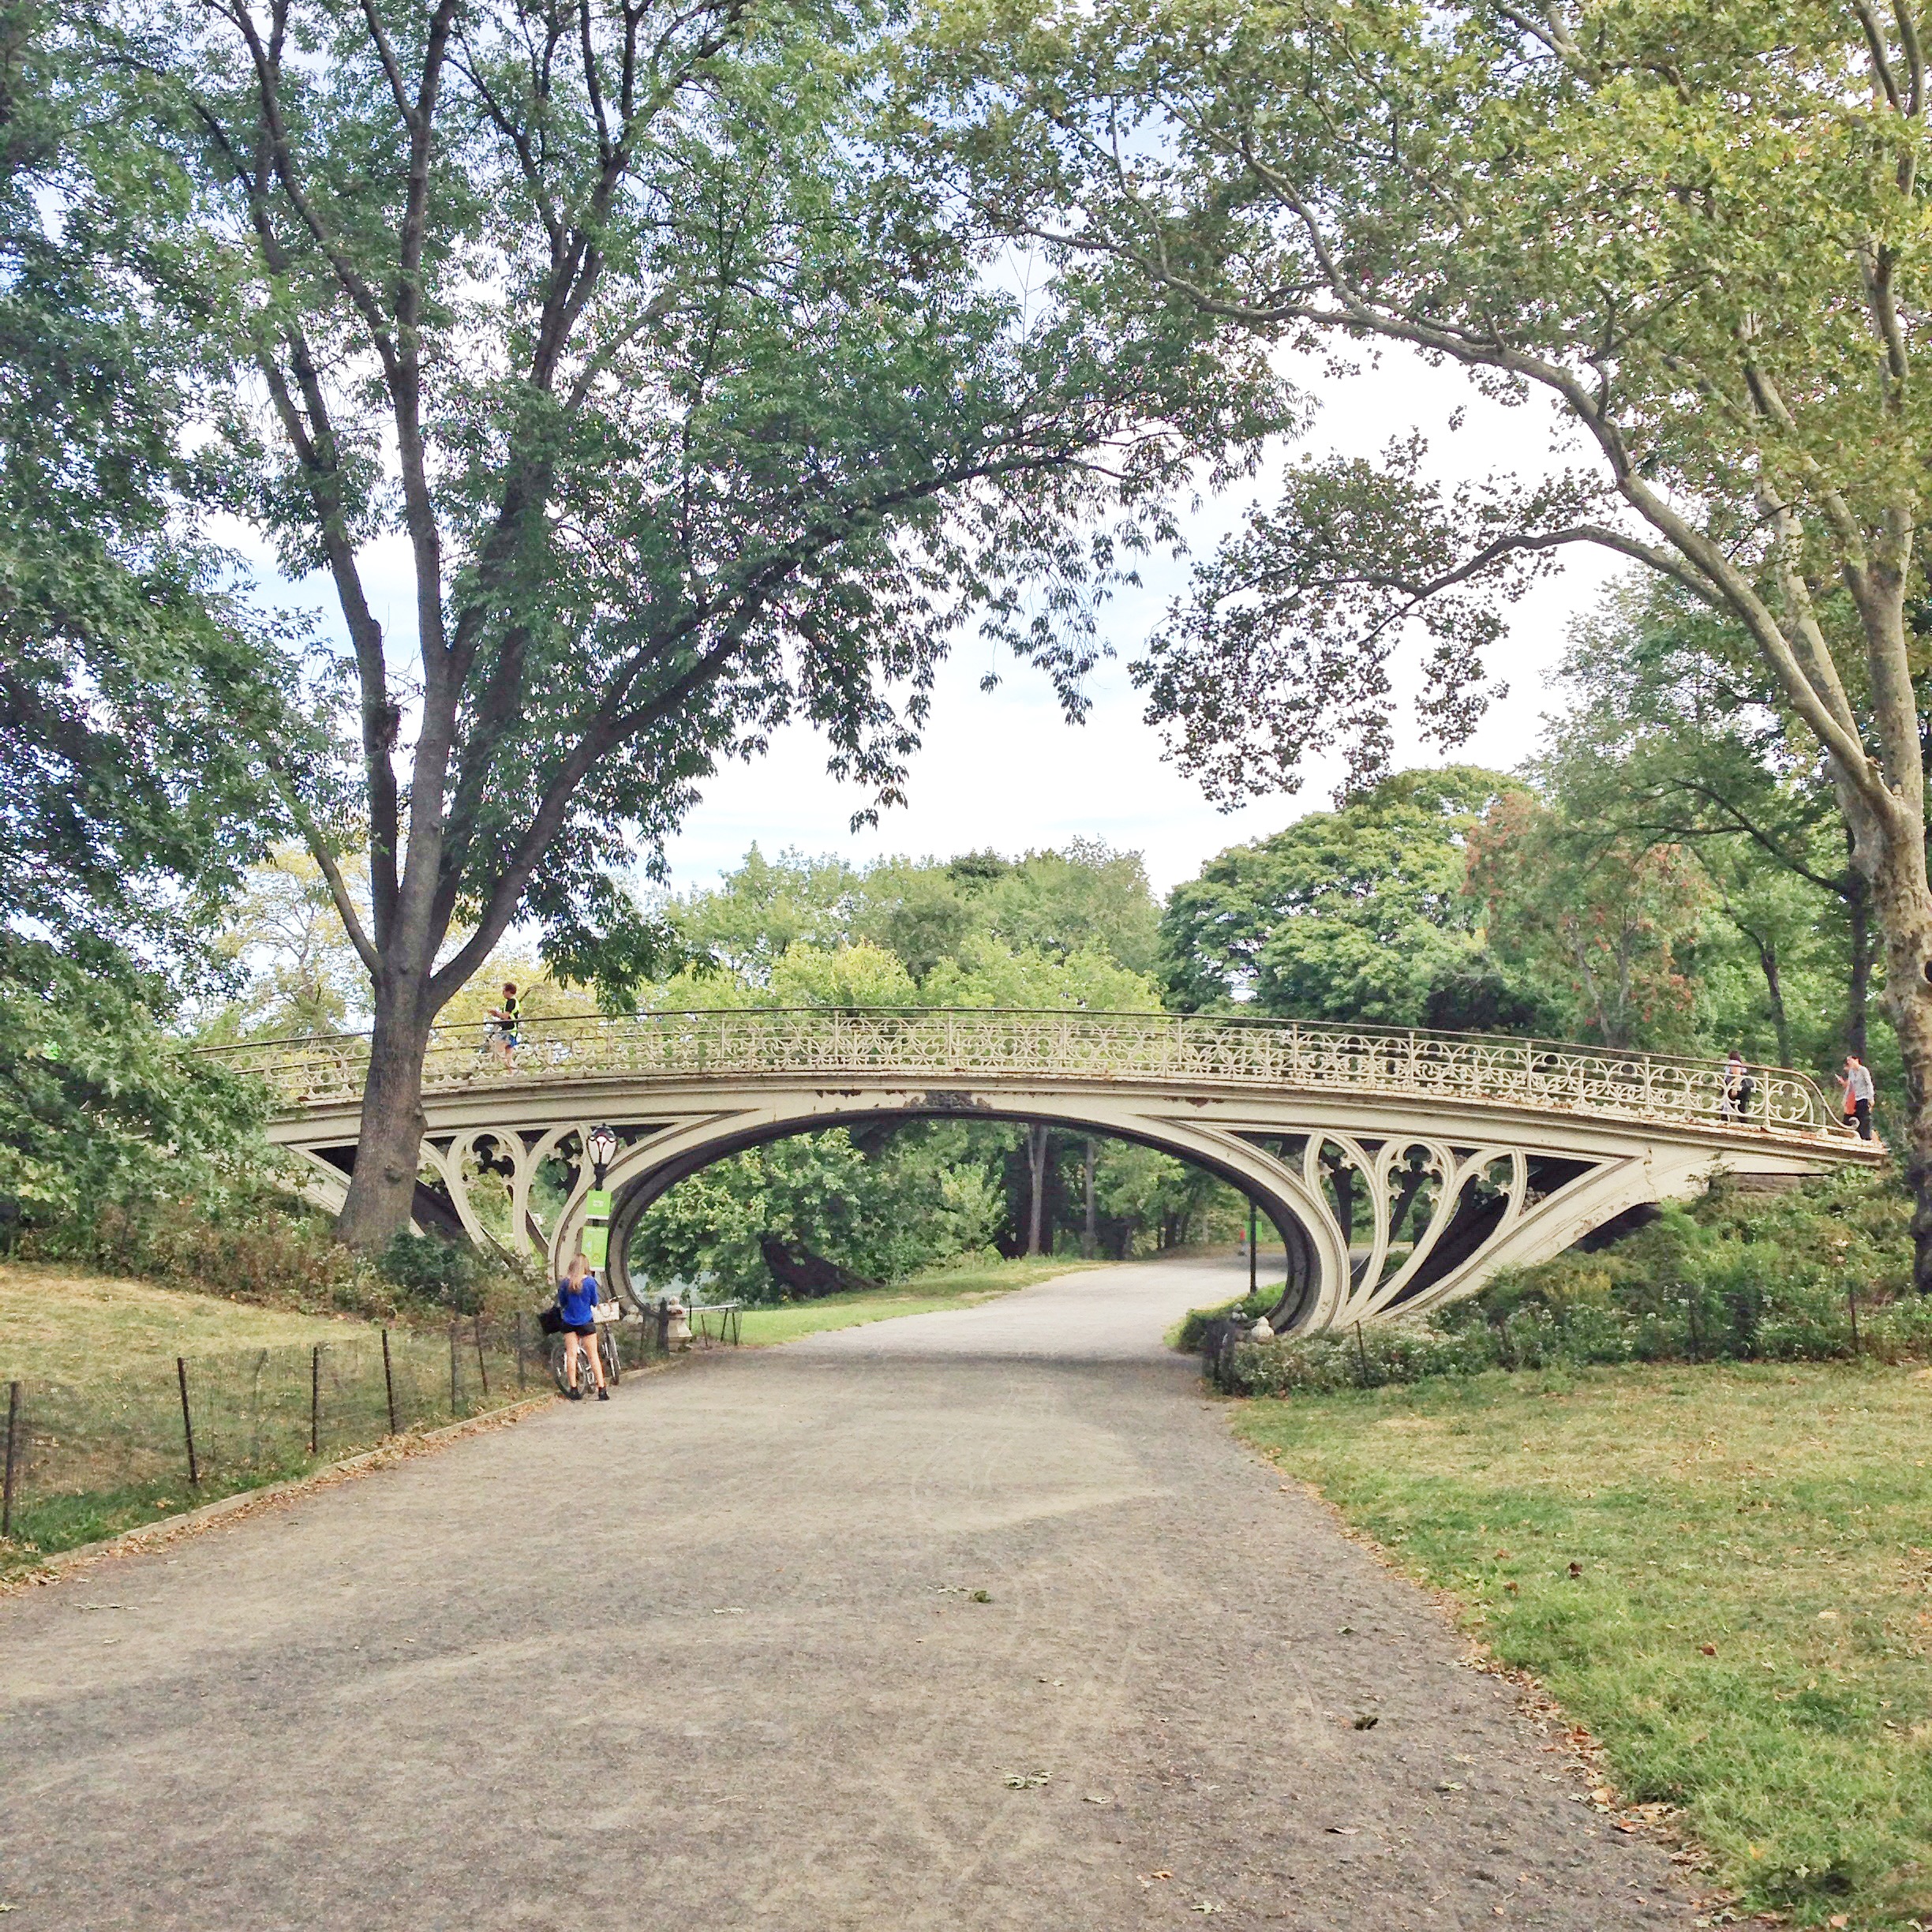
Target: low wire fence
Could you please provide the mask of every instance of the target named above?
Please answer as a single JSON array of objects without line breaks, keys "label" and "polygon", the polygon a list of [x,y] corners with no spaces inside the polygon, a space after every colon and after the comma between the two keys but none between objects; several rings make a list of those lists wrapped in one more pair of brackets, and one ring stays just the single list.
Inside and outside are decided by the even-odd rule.
[{"label": "low wire fence", "polygon": [[[0,1382],[5,1434],[0,1537],[27,1556],[53,1553],[242,1489],[301,1474],[402,1435],[486,1413],[552,1388],[560,1339],[544,1335],[534,1315],[498,1322],[465,1318],[443,1331],[395,1328],[317,1343],[140,1361],[99,1371],[84,1358],[62,1372]],[[608,1330],[620,1368],[638,1367],[664,1346],[660,1323],[633,1318]]]}]

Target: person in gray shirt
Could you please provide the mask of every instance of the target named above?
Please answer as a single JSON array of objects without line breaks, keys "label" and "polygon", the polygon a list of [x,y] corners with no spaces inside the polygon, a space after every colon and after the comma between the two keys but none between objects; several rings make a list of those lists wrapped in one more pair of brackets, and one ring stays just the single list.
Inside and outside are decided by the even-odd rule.
[{"label": "person in gray shirt", "polygon": [[1843,1073],[1839,1076],[1844,1098],[1844,1112],[1848,1120],[1855,1120],[1861,1138],[1868,1141],[1872,1139],[1871,1113],[1875,1090],[1870,1071],[1855,1054],[1847,1055]]}]

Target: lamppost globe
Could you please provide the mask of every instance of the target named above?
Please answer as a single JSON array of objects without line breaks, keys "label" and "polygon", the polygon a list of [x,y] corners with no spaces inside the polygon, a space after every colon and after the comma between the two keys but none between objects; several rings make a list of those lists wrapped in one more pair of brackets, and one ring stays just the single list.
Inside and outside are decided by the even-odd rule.
[{"label": "lamppost globe", "polygon": [[619,1150],[620,1142],[615,1130],[607,1125],[600,1125],[593,1129],[589,1138],[589,1149],[594,1170],[594,1185],[601,1189],[604,1185],[606,1170]]}]

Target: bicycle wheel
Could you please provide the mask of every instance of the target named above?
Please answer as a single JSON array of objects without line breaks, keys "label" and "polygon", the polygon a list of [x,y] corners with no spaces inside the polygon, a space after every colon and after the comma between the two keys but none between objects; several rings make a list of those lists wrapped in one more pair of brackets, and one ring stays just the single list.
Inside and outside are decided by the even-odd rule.
[{"label": "bicycle wheel", "polygon": [[604,1365],[606,1381],[613,1387],[620,1384],[622,1372],[615,1325],[608,1325],[600,1329],[597,1339]]}]

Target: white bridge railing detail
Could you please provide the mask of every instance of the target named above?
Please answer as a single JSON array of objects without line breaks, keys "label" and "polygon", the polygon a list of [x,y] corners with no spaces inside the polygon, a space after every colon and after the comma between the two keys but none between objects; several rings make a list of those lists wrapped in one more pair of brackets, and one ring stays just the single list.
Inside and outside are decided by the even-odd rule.
[{"label": "white bridge railing detail", "polygon": [[[488,1050],[480,1024],[440,1028],[432,1033],[424,1073],[426,1091],[515,1088],[567,1078],[893,1075],[915,1082],[995,1078],[1245,1088],[1521,1107],[1612,1121],[1689,1125],[1844,1144],[1852,1136],[1816,1081],[1802,1073],[1754,1065],[1749,1101],[1741,1110],[1726,1099],[1724,1067],[1712,1061],[1530,1039],[1198,1016],[975,1009],[804,1009],[663,1013],[615,1018],[584,1017],[523,1022],[514,1072],[504,1069]],[[288,1111],[359,1099],[368,1064],[367,1035],[269,1041],[206,1050],[264,1078]]]}]

